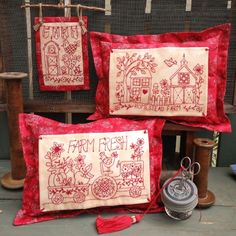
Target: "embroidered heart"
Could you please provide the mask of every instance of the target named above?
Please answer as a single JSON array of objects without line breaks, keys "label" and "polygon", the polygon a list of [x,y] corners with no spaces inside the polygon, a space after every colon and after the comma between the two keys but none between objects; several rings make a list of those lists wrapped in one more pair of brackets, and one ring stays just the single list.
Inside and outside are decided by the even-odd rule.
[{"label": "embroidered heart", "polygon": [[147,89],[143,89],[143,94],[147,94],[148,90]]}]

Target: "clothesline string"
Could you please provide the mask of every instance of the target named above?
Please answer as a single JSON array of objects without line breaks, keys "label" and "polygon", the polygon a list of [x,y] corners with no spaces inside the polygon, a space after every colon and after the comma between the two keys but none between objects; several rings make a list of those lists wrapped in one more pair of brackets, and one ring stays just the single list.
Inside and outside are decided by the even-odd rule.
[{"label": "clothesline string", "polygon": [[[45,8],[57,8],[61,9],[68,8],[77,8],[78,6],[82,9],[93,10],[97,11],[101,11],[105,12],[106,11],[110,11],[103,8],[91,6],[87,6],[79,4],[66,4],[67,5],[63,4],[59,3],[60,4],[42,4],[41,2],[41,6]],[[20,6],[22,7],[20,8],[39,8],[40,6],[40,4],[25,4]]]}]

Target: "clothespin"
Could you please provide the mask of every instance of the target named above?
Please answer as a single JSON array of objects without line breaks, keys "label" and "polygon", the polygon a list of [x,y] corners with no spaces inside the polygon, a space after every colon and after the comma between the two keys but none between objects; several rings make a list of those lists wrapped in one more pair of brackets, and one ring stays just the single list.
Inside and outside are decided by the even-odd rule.
[{"label": "clothespin", "polygon": [[111,0],[105,0],[105,6],[106,12],[105,10],[105,15],[111,15]]},{"label": "clothespin", "polygon": [[186,6],[185,11],[189,11],[188,12],[192,10],[192,0],[186,0]]},{"label": "clothespin", "polygon": [[146,0],[145,14],[150,14],[151,12],[152,4],[152,0]]}]

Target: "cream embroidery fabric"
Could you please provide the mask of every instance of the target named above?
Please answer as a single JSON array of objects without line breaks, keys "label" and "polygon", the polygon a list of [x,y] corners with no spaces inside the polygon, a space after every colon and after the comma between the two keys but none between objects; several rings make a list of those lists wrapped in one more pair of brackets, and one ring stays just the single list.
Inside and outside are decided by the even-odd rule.
[{"label": "cream embroidery fabric", "polygon": [[83,62],[82,47],[82,43],[81,28],[77,22],[55,22],[51,23],[44,23],[40,28],[40,41],[42,68],[44,84],[47,86],[80,85],[84,84]]},{"label": "cream embroidery fabric", "polygon": [[208,59],[209,49],[205,47],[161,47],[163,48],[143,49],[113,49],[110,55],[109,86],[109,113],[112,115],[126,115],[159,116],[205,116],[207,112],[208,78]]},{"label": "cream embroidery fabric", "polygon": [[148,131],[143,130],[137,131],[118,132],[100,133],[89,133],[56,135],[42,135],[39,139],[39,173],[40,195],[40,210],[47,211],[73,209],[83,209],[101,206],[107,206],[131,204],[146,203],[150,197],[150,178],[149,155],[149,148]]}]

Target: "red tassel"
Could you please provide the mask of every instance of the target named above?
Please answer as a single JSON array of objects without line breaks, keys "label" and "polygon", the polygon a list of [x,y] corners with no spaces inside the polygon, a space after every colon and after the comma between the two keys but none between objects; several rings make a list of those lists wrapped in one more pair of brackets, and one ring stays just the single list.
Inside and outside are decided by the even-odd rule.
[{"label": "red tassel", "polygon": [[99,234],[103,234],[110,233],[122,230],[127,228],[131,226],[132,224],[137,223],[142,219],[142,215],[137,215],[133,216],[117,216],[110,218],[108,218],[106,219],[99,216],[98,216],[96,220],[96,224],[97,230]]},{"label": "red tassel", "polygon": [[174,176],[171,177],[161,188],[152,199],[148,207],[144,212],[143,214],[139,214],[134,216],[117,216],[110,218],[108,218],[106,219],[99,216],[97,217],[96,221],[96,225],[98,233],[101,234],[111,233],[113,232],[120,231],[129,227],[133,224],[138,222],[141,221],[145,214],[147,214],[150,210],[154,202],[155,202],[162,191],[172,180],[182,172],[183,168],[184,167],[181,167]]}]

